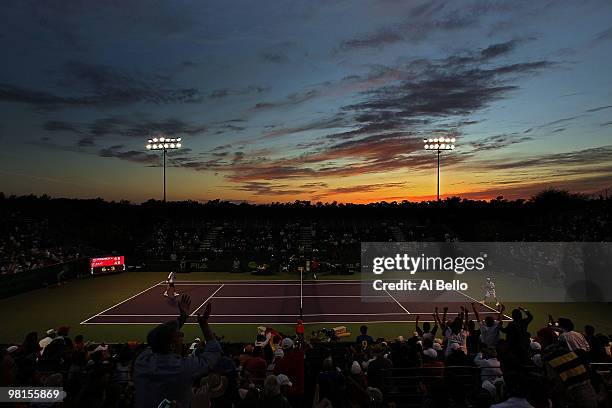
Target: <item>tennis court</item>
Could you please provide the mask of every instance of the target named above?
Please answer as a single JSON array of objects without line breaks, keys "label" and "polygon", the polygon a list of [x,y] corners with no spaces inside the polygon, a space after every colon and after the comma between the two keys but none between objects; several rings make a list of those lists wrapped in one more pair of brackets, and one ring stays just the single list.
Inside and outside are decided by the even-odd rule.
[{"label": "tennis court", "polygon": [[[238,324],[294,324],[300,316],[301,309],[304,322],[308,324],[335,323],[386,323],[413,322],[419,314],[421,321],[431,321],[434,306],[449,306],[449,314],[457,314],[461,307],[476,300],[461,291],[450,291],[435,300],[423,297],[400,301],[393,294],[384,291],[366,295],[362,295],[362,285],[370,285],[366,281],[327,280],[299,282],[286,280],[240,281],[180,281],[175,284],[178,293],[190,295],[192,302],[192,312],[187,324],[196,324],[196,315],[206,303],[212,303],[211,323]],[[151,324],[164,322],[177,316],[177,299],[170,299],[163,296],[166,287],[165,282],[161,281],[116,304],[112,305],[81,322],[88,325],[137,324]],[[490,307],[478,304],[479,312],[484,315],[498,312]]]}]

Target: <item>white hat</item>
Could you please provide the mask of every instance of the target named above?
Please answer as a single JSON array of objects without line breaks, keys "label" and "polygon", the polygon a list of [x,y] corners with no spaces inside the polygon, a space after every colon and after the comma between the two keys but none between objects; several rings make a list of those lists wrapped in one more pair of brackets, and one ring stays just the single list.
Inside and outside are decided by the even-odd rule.
[{"label": "white hat", "polygon": [[283,350],[289,349],[293,348],[294,343],[293,340],[287,337],[282,340],[281,346]]},{"label": "white hat", "polygon": [[47,335],[52,335],[56,333],[55,329],[48,329],[46,332]]},{"label": "white hat", "polygon": [[277,379],[280,386],[286,385],[290,387],[293,385],[289,379],[285,374],[279,374],[278,376],[277,374]]},{"label": "white hat", "polygon": [[10,354],[18,350],[18,346],[13,346],[15,345],[9,347],[5,350]]},{"label": "white hat", "polygon": [[357,361],[353,361],[351,368],[351,373],[355,375],[360,374],[362,371],[360,366],[358,362]]}]

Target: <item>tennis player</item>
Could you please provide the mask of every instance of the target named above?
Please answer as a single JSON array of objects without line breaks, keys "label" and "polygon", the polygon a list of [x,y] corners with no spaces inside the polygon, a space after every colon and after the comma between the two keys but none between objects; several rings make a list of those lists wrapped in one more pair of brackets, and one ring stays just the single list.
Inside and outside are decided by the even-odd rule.
[{"label": "tennis player", "polygon": [[173,296],[176,297],[180,294],[176,292],[175,288],[176,272],[172,271],[173,272],[170,272],[166,280],[167,287],[165,292],[164,293],[164,297],[169,297],[168,293],[172,288]]},{"label": "tennis player", "polygon": [[494,282],[490,276],[486,276],[483,288],[485,292],[484,297],[481,303],[484,305],[487,299],[494,299],[496,303],[496,306],[499,306],[500,304],[497,298],[496,293],[495,283]]}]

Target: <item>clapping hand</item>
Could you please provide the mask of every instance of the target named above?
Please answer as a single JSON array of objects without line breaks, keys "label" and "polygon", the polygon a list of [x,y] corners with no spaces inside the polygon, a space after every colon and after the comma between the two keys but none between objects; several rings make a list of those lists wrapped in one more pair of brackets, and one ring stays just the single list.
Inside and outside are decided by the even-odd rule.
[{"label": "clapping hand", "polygon": [[180,327],[182,327],[187,320],[189,313],[191,305],[191,300],[189,296],[187,295],[182,295],[180,300],[178,304],[179,312],[180,313],[179,318],[178,317]]}]

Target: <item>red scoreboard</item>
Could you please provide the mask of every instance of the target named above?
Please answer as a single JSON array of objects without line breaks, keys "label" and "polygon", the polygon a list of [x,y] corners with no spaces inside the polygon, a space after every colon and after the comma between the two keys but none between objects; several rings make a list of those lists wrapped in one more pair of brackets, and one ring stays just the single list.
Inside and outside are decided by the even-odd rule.
[{"label": "red scoreboard", "polygon": [[111,256],[109,257],[91,258],[90,263],[91,274],[101,274],[119,272],[125,270],[125,263],[124,256]]}]

